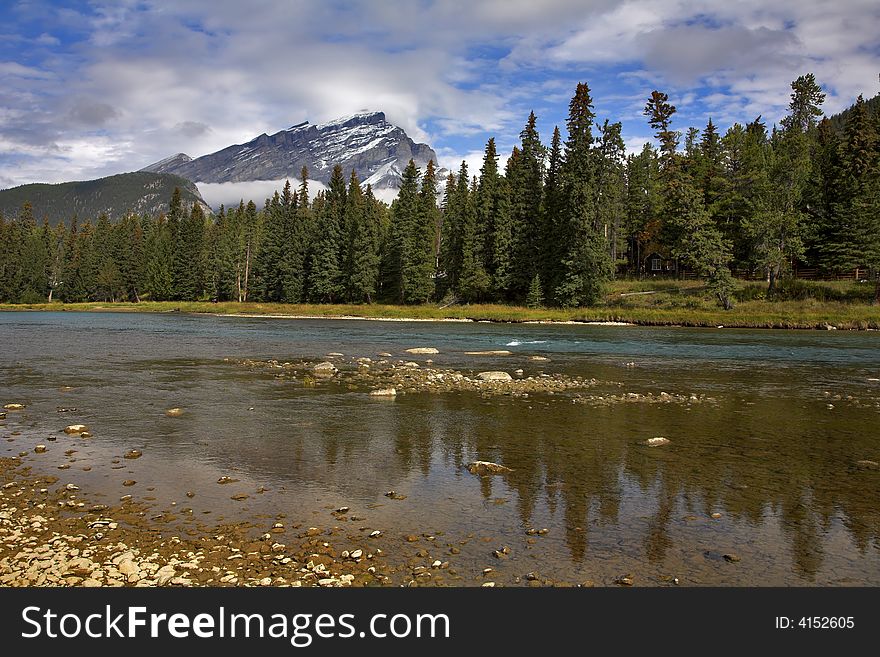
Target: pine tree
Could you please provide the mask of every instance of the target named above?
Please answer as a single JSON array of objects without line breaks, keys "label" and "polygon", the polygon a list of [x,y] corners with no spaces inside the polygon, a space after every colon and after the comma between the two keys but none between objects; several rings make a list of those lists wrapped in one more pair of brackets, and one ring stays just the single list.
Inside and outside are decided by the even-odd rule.
[{"label": "pine tree", "polygon": [[673,253],[681,262],[695,270],[699,274],[707,278],[707,288],[717,299],[720,305],[727,311],[732,307],[731,297],[734,287],[728,264],[730,257],[730,246],[712,221],[704,205],[700,194],[692,184],[689,175],[680,175],[673,179],[667,190],[670,195],[667,201],[668,217],[675,223],[679,237],[673,248]]},{"label": "pine tree", "polygon": [[656,130],[655,136],[660,143],[661,161],[664,169],[673,163],[680,136],[678,132],[670,129],[671,118],[676,112],[675,106],[669,103],[668,95],[656,90],[650,96],[643,113],[648,117],[650,126]]},{"label": "pine tree", "polygon": [[377,289],[379,274],[379,248],[381,225],[381,210],[380,203],[374,197],[371,186],[368,184],[362,200],[352,243],[352,256],[351,275],[349,283],[350,289],[350,299],[357,303],[365,302],[371,304]]},{"label": "pine tree", "polygon": [[530,283],[525,302],[527,307],[532,308],[540,308],[543,304],[543,292],[539,274],[535,274]]},{"label": "pine tree", "polygon": [[[254,281],[253,286],[254,296],[262,301],[277,302],[281,301],[283,293],[282,284],[283,273],[282,268],[282,256],[285,243],[285,213],[282,207],[280,195],[276,191],[264,210],[264,239],[260,249],[254,260]],[[289,193],[289,181],[285,187]]]},{"label": "pine tree", "polygon": [[544,255],[541,240],[545,237],[542,212],[544,177],[545,149],[541,142],[536,126],[536,115],[531,111],[527,123],[520,135],[521,145],[520,154],[515,163],[515,169],[508,171],[507,178],[510,186],[512,239],[514,243],[513,248],[511,280],[511,298],[522,299],[527,292],[535,273],[539,270]]},{"label": "pine tree", "polygon": [[78,241],[79,257],[76,286],[82,292],[81,300],[86,301],[98,299],[98,288],[97,277],[101,261],[101,255],[100,248],[104,248],[96,237],[96,228],[89,220],[81,225]]},{"label": "pine tree", "polygon": [[816,127],[818,120],[823,114],[821,107],[826,97],[815,79],[814,74],[810,73],[801,76],[791,83],[791,92],[788,115],[781,121],[783,132],[805,134]]},{"label": "pine tree", "polygon": [[877,200],[880,151],[874,122],[869,114],[863,97],[859,96],[856,103],[848,114],[844,129],[843,139],[839,142],[832,209],[832,225],[826,236],[827,241],[824,245],[825,260],[830,270],[835,272],[852,271],[856,268],[869,266],[876,269],[880,263],[880,207]]},{"label": "pine tree", "polygon": [[43,237],[46,244],[46,251],[48,256],[46,275],[49,289],[48,302],[52,302],[57,292],[63,284],[65,256],[65,247],[67,240],[67,233],[65,225],[62,221],[52,230],[46,221],[43,227]]},{"label": "pine tree", "polygon": [[[473,201],[470,195],[469,187],[470,181],[466,162],[462,161],[454,186],[447,186],[447,200],[444,204],[444,227],[441,254],[441,271],[445,273],[444,284],[447,290],[452,290],[455,295],[460,292],[459,286],[462,272],[465,224],[468,220],[468,213],[472,213]],[[471,225],[470,230],[474,231],[475,227]],[[472,215],[470,219],[473,224]]]},{"label": "pine tree", "polygon": [[476,216],[476,231],[480,258],[490,276],[494,270],[494,264],[492,260],[494,223],[498,198],[498,183],[500,176],[498,172],[497,155],[494,138],[490,138],[485,146],[483,163],[480,172],[479,181],[474,200]]},{"label": "pine tree", "polygon": [[355,258],[356,250],[360,249],[360,231],[363,220],[365,200],[356,171],[352,168],[348,187],[343,215],[343,246],[341,254],[341,272],[343,293],[346,301],[351,302],[361,302],[364,296],[355,283]]},{"label": "pine tree", "polygon": [[611,123],[606,119],[600,129],[600,137],[596,146],[596,195],[594,199],[597,217],[597,227],[606,237],[609,250],[610,275],[614,275],[618,259],[619,242],[625,213],[625,148],[621,134],[622,127],[620,123]]},{"label": "pine tree", "polygon": [[50,258],[42,231],[37,227],[31,204],[26,201],[22,206],[17,220],[13,224],[11,232],[12,243],[17,247],[13,252],[12,280],[10,286],[12,298],[21,303],[39,303],[47,300],[49,289],[47,271]]},{"label": "pine tree", "polygon": [[12,240],[12,227],[6,220],[1,211],[0,214],[0,301],[9,303],[14,301],[12,292],[10,279],[12,270],[14,265],[14,252]]},{"label": "pine tree", "polygon": [[343,254],[346,189],[341,166],[337,165],[333,170],[321,212],[317,214],[317,218],[314,251],[312,255],[311,276],[311,293],[313,300],[320,302],[334,302],[339,300],[343,293],[342,268],[341,258]]},{"label": "pine tree", "polygon": [[491,262],[493,263],[493,270],[491,276],[491,287],[496,298],[500,300],[509,300],[512,295],[512,286],[514,282],[514,263],[515,251],[513,217],[511,215],[510,189],[506,177],[500,177],[497,182],[495,203],[493,213],[493,221]]},{"label": "pine tree", "polygon": [[170,213],[169,222],[171,226],[177,226],[174,232],[173,253],[173,296],[176,300],[193,301],[199,299],[204,289],[204,274],[203,270],[205,238],[205,214],[198,203],[194,203],[189,213],[181,210],[175,225]]},{"label": "pine tree", "polygon": [[459,217],[455,207],[455,202],[457,187],[455,174],[451,171],[447,177],[444,193],[440,208],[440,226],[438,246],[437,286],[435,292],[437,298],[441,299],[453,289],[453,276],[455,268],[454,262],[457,236],[460,229],[459,222]]},{"label": "pine tree", "polygon": [[167,217],[161,216],[153,226],[146,238],[145,247],[146,258],[145,275],[145,289],[152,301],[170,300],[174,294],[172,234]]},{"label": "pine tree", "polygon": [[565,147],[565,161],[561,170],[564,203],[562,224],[567,248],[562,264],[560,281],[555,290],[555,299],[560,305],[567,306],[593,305],[600,299],[612,270],[605,237],[601,229],[595,200],[596,194],[597,157],[594,151],[594,140],[592,132],[593,120],[595,116],[589,88],[585,83],[579,83],[570,104],[567,125],[569,134]]},{"label": "pine tree", "polygon": [[[468,191],[467,199],[461,219],[461,263],[458,287],[462,299],[469,302],[479,302],[485,300],[491,285],[491,279],[483,264],[482,257],[482,244],[476,224],[477,220],[476,207],[477,183],[475,177]],[[459,182],[459,189],[463,186]]]},{"label": "pine tree", "polygon": [[627,157],[626,172],[626,195],[625,199],[626,215],[624,231],[626,235],[628,258],[628,267],[631,273],[641,275],[643,259],[649,254],[644,252],[645,247],[658,238],[660,230],[658,211],[660,206],[659,189],[659,161],[656,152],[650,144],[645,144],[639,154]]},{"label": "pine tree", "polygon": [[296,202],[292,203],[288,219],[289,231],[287,246],[284,256],[284,301],[291,303],[300,303],[307,297],[307,264],[311,255],[311,245],[314,231],[313,216],[309,202],[308,175],[307,167],[303,166],[301,172],[300,185],[294,195]]},{"label": "pine tree", "polygon": [[404,268],[405,293],[404,298],[407,303],[423,303],[428,301],[434,290],[434,275],[437,263],[436,240],[436,233],[440,220],[439,210],[436,203],[437,187],[435,166],[433,160],[429,160],[422,178],[414,220],[410,228],[408,255]]},{"label": "pine tree", "polygon": [[554,126],[541,211],[541,235],[540,271],[544,273],[544,298],[553,300],[553,293],[560,284],[562,277],[562,262],[566,252],[564,237],[562,172],[563,156],[561,136],[558,126]]},{"label": "pine tree", "polygon": [[803,255],[804,249],[801,237],[803,216],[803,195],[808,181],[812,177],[810,152],[812,136],[807,131],[815,126],[815,118],[822,113],[819,106],[825,97],[819,90],[811,73],[793,82],[789,113],[782,122],[783,131],[774,131],[771,140],[769,174],[773,183],[756,205],[756,210],[745,228],[747,233],[752,239],[758,262],[768,273],[768,295],[773,295],[780,277],[791,260]]}]

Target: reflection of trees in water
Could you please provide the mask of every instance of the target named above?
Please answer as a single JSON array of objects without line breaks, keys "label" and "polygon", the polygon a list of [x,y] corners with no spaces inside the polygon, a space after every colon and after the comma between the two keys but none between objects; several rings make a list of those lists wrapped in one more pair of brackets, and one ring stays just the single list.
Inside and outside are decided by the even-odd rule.
[{"label": "reflection of trees in water", "polygon": [[[733,403],[687,411],[675,406],[645,408],[636,404],[595,409],[560,405],[529,410],[523,403],[495,403],[472,409],[473,426],[456,434],[473,442],[457,449],[471,450],[477,458],[499,462],[515,470],[504,479],[517,496],[518,511],[523,527],[530,527],[539,501],[553,514],[562,503],[568,550],[575,563],[585,559],[590,524],[617,524],[622,496],[628,482],[637,486],[652,510],[643,541],[644,556],[653,562],[662,562],[671,544],[670,529],[685,512],[705,517],[718,509],[728,518],[759,528],[770,515],[778,515],[798,575],[812,582],[822,565],[824,538],[838,516],[857,547],[863,552],[878,540],[880,525],[876,473],[852,472],[849,464],[860,457],[859,447],[850,440],[833,440],[815,428],[822,423],[804,409],[793,415],[790,400],[768,400],[760,412]],[[674,442],[663,448],[648,448],[638,443],[655,435],[668,435]],[[482,492],[488,499],[492,494],[493,478],[484,478]],[[867,418],[850,417],[853,426],[863,426]],[[589,518],[590,508],[598,509],[598,518]]]},{"label": "reflection of trees in water", "polygon": [[[260,417],[260,433],[284,440],[284,449],[273,452],[256,440],[243,457],[240,445],[226,446],[256,469],[271,468],[293,479],[312,479],[358,495],[377,494],[416,473],[425,478],[437,467],[469,476],[463,468],[473,458],[498,462],[514,470],[504,477],[481,477],[479,484],[484,499],[511,494],[522,529],[540,526],[542,514],[562,515],[567,548],[574,563],[585,561],[593,528],[628,523],[623,531],[652,563],[663,563],[674,541],[671,534],[687,514],[706,517],[715,510],[756,536],[770,517],[777,517],[797,575],[814,582],[824,560],[825,539],[836,518],[861,552],[872,550],[880,535],[880,495],[877,472],[854,467],[856,459],[877,458],[870,437],[861,429],[876,420],[876,413],[854,410],[828,425],[820,406],[793,409],[792,400],[767,399],[747,408],[738,402],[686,410],[678,405],[650,406],[636,403],[597,408],[536,400],[483,399],[468,394],[407,397],[382,402],[342,395],[329,411],[326,401],[307,405],[291,425],[291,415]],[[639,443],[661,434],[673,441],[666,447],[649,448]],[[638,499],[638,509],[621,520],[621,503]],[[628,516],[648,516],[645,527]]]}]

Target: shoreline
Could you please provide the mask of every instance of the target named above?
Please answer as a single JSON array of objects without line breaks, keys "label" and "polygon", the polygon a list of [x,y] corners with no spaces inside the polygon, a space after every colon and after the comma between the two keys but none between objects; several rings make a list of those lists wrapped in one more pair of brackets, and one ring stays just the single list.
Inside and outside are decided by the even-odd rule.
[{"label": "shoreline", "polygon": [[551,308],[536,309],[511,306],[479,305],[444,307],[431,306],[282,304],[221,302],[143,302],[124,302],[112,303],[96,302],[78,303],[0,304],[0,312],[96,312],[173,313],[222,317],[316,320],[332,319],[395,322],[437,322],[609,326],[642,326],[723,329],[856,330],[865,331],[880,330],[880,306],[852,305],[837,303],[818,304],[791,302],[742,304],[731,311],[698,309],[634,307],[600,307],[571,309]]}]

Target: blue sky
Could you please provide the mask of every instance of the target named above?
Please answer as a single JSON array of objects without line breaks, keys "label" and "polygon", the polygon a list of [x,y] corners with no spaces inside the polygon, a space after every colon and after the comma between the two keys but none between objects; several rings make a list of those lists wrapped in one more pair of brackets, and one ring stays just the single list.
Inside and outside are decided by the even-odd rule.
[{"label": "blue sky", "polygon": [[771,124],[785,113],[791,79],[812,71],[827,92],[826,110],[829,114],[848,106],[858,94],[876,95],[880,68],[880,4],[875,0],[802,1],[572,0],[463,0],[357,3],[322,0],[150,0],[94,1],[0,0],[0,188],[26,183],[87,179],[137,169],[178,151],[197,156],[305,121],[320,122],[363,109],[381,110],[413,138],[433,145],[443,166],[455,167],[463,158],[477,166],[486,140],[493,135],[504,154],[513,146],[530,110],[537,112],[542,139],[548,143],[555,123],[563,129],[568,102],[578,80],[590,84],[599,120],[621,121],[628,146],[635,150],[652,137],[641,112],[651,89],[665,90],[678,108],[675,127],[703,126],[710,115],[721,128],[762,115]]}]

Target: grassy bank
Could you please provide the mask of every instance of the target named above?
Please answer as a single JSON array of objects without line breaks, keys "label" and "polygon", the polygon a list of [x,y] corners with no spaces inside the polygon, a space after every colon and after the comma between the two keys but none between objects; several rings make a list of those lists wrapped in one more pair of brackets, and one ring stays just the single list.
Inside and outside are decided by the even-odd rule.
[{"label": "grassy bank", "polygon": [[453,305],[446,307],[435,304],[412,306],[372,304],[294,304],[221,302],[160,302],[120,303],[92,302],[88,303],[0,304],[0,310],[155,312],[203,313],[225,315],[276,315],[296,317],[334,318],[351,317],[396,320],[463,320],[509,322],[625,322],[642,325],[663,326],[817,329],[832,327],[857,330],[880,329],[880,306],[872,304],[872,286],[844,282],[812,283],[800,282],[781,291],[780,300],[766,301],[761,284],[740,282],[737,293],[739,300],[731,311],[723,311],[707,296],[700,281],[618,281],[612,286],[601,305],[587,308],[535,308],[490,304]]},{"label": "grassy bank", "polygon": [[0,311],[66,311],[167,312],[204,313],[226,315],[251,315],[329,318],[353,317],[357,318],[435,320],[464,319],[478,321],[517,322],[541,321],[552,322],[625,322],[649,326],[664,326],[815,329],[834,327],[842,329],[880,329],[880,308],[849,306],[837,303],[759,302],[745,303],[728,312],[700,309],[649,308],[645,307],[626,308],[600,307],[585,309],[535,309],[496,305],[475,305],[443,309],[433,305],[410,307],[375,305],[298,305],[243,303],[214,304],[202,302],[171,303],[159,302],[109,304],[103,303],[0,305]]}]

